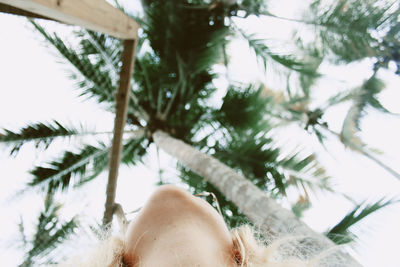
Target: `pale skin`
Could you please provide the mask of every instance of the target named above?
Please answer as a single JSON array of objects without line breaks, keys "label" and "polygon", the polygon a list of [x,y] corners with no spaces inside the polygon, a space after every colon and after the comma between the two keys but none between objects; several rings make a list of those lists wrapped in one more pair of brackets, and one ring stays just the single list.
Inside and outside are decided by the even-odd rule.
[{"label": "pale skin", "polygon": [[213,267],[217,266],[230,267],[237,266],[234,259],[235,252],[232,239],[228,229],[223,219],[215,209],[204,200],[194,196],[184,190],[174,186],[167,185],[159,188],[152,196],[137,216],[129,225],[125,237],[126,249],[124,260],[129,267],[138,266],[177,267]]}]

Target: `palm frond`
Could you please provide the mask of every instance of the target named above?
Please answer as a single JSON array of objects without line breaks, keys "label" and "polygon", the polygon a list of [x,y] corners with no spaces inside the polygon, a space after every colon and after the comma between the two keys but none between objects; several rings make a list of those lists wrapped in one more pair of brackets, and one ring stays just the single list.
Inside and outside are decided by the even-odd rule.
[{"label": "palm frond", "polygon": [[[194,8],[194,6],[170,2],[152,1],[145,9],[146,13],[145,20],[143,27],[145,36],[149,39],[151,47],[155,53],[163,62],[168,62],[171,67],[176,64],[176,55],[178,54],[185,63],[195,62],[196,59],[200,59],[199,52],[205,50],[211,50],[210,44],[215,43],[213,39],[222,37],[220,31],[228,28],[224,24],[224,17],[220,10],[204,8]],[[165,14],[171,14],[166,17]],[[208,67],[211,64],[207,63]]]},{"label": "palm frond", "polygon": [[199,74],[205,71],[210,71],[212,66],[222,62],[224,57],[223,52],[223,46],[228,43],[227,37],[231,33],[228,27],[223,27],[217,30],[213,30],[209,36],[209,39],[205,46],[197,48],[190,57],[188,64],[188,69],[192,72],[191,75]]},{"label": "palm frond", "polygon": [[361,1],[355,0],[335,1],[329,6],[325,5],[322,0],[316,0],[311,5],[311,10],[315,17],[310,20],[316,25],[316,31],[320,40],[322,41],[322,50],[326,52],[331,51],[342,61],[349,62],[367,57],[375,57],[380,54],[379,39],[376,33],[380,31],[384,31],[388,26],[390,21],[395,21],[399,13],[391,11],[395,2],[381,1],[373,1],[365,0]]},{"label": "palm frond", "polygon": [[80,185],[92,179],[105,169],[108,163],[108,148],[102,144],[97,147],[88,145],[76,153],[68,151],[64,152],[64,154],[60,159],[52,161],[46,164],[46,166],[37,166],[29,172],[33,175],[33,179],[27,185],[33,187],[38,186],[50,192],[53,192],[57,190],[65,190],[74,183],[74,185]]},{"label": "palm frond", "polygon": [[114,86],[118,80],[119,76],[120,68],[119,64],[121,56],[122,51],[122,47],[119,41],[104,34],[99,33],[88,30],[82,30],[75,33],[80,40],[80,53],[86,55],[92,55],[97,56],[98,64],[102,66],[109,71],[109,75],[111,76]]},{"label": "palm frond", "polygon": [[[120,41],[114,39],[103,35],[84,30],[75,32],[75,36],[80,40],[79,45],[74,46],[70,45],[55,33],[50,34],[41,26],[33,21],[30,21],[38,31],[74,68],[69,78],[76,81],[77,88],[82,89],[81,96],[85,95],[96,99],[99,103],[104,102],[112,106],[115,104],[115,94],[119,78],[120,62],[120,57],[122,49],[122,45]],[[129,108],[128,112],[130,116],[143,119],[146,121],[148,120],[148,115],[138,103],[138,97],[131,91]]]},{"label": "palm frond", "polygon": [[312,86],[316,83],[317,79],[321,77],[321,74],[318,73],[318,69],[323,61],[323,56],[319,50],[311,46],[307,47],[303,45],[300,39],[297,44],[306,56],[307,60],[307,66],[308,72],[299,72],[298,74],[299,84],[305,98],[309,98],[310,96]]},{"label": "palm frond", "polygon": [[132,138],[126,141],[123,145],[121,162],[124,164],[129,165],[136,165],[146,153],[146,149],[149,144],[148,140],[144,137],[140,137],[142,138]]},{"label": "palm frond", "polygon": [[260,86],[257,88],[251,85],[244,88],[237,87],[231,85],[228,89],[226,95],[224,96],[222,106],[215,114],[218,121],[226,127],[233,127],[236,129],[243,129],[255,126],[263,121],[263,117],[266,111],[272,104],[273,99],[265,95],[265,86]]},{"label": "palm frond", "polygon": [[26,248],[28,244],[28,240],[25,229],[25,225],[22,217],[20,214],[20,222],[18,224],[18,230],[20,235],[22,247]]},{"label": "palm frond", "polygon": [[232,132],[228,142],[219,142],[213,147],[215,151],[214,156],[233,168],[240,170],[246,177],[253,180],[260,188],[270,190],[272,186],[284,192],[282,177],[280,175],[270,163],[275,162],[279,154],[279,150],[272,147],[272,139],[264,136],[256,138],[255,134],[245,135],[246,134],[237,135]]},{"label": "palm frond", "polygon": [[10,155],[16,155],[19,151],[23,145],[29,142],[35,142],[36,147],[42,146],[46,149],[52,142],[52,141],[58,137],[69,137],[80,133],[80,131],[71,127],[63,126],[59,121],[53,120],[52,122],[46,123],[37,123],[28,125],[22,128],[17,131],[13,131],[6,129],[1,129],[4,133],[0,135],[0,142],[7,146],[11,147]]},{"label": "palm frond", "polygon": [[268,94],[268,89],[262,86],[256,89],[251,86],[243,89],[231,86],[223,100],[222,108],[217,111],[215,117],[221,125],[220,129],[216,130],[217,135],[223,134],[224,138],[219,137],[217,142],[212,148],[214,155],[226,164],[233,168],[237,169],[258,186],[273,195],[286,194],[286,188],[290,186],[296,186],[301,192],[305,188],[312,190],[320,189],[325,190],[331,190],[326,173],[317,161],[313,154],[305,156],[298,153],[292,153],[284,156],[281,151],[276,145],[269,133],[274,128],[267,115],[268,111],[275,102]]},{"label": "palm frond", "polygon": [[109,75],[107,71],[102,68],[102,62],[94,62],[89,58],[90,54],[80,53],[79,50],[68,45],[56,34],[50,34],[41,26],[32,20],[31,22],[36,29],[62,56],[74,66],[76,71],[84,78],[79,80],[79,76],[75,75],[71,75],[71,77],[78,80],[78,86],[83,89],[82,95],[87,95],[90,97],[95,97],[100,102],[107,102],[114,103],[114,93],[116,89],[115,85]]},{"label": "palm frond", "polygon": [[243,10],[246,12],[245,17],[246,17],[250,15],[260,15],[264,14],[267,9],[267,6],[266,1],[262,0],[243,0],[238,7],[238,10]]},{"label": "palm frond", "polygon": [[265,40],[256,38],[254,35],[249,35],[240,30],[239,31],[244,38],[244,39],[248,41],[249,47],[254,51],[256,56],[260,59],[263,64],[264,69],[267,69],[267,65],[270,60],[279,64],[283,66],[288,69],[301,73],[312,75],[317,75],[312,67],[308,63],[302,62],[297,59],[292,55],[284,55],[273,52],[270,48],[266,45]]},{"label": "palm frond", "polygon": [[[229,33],[229,28],[224,24],[223,19],[216,11],[198,7],[194,5],[185,3],[175,4],[171,2],[160,2],[156,1],[145,5],[146,16],[143,20],[143,38],[148,39],[150,46],[145,53],[137,58],[137,68],[134,74],[139,88],[136,89],[140,104],[157,120],[166,121],[174,128],[186,129],[188,125],[175,125],[178,124],[192,124],[184,117],[190,113],[198,113],[194,116],[200,116],[198,110],[201,106],[197,102],[210,94],[213,89],[210,85],[214,76],[210,71],[213,65],[220,62],[223,57],[223,46]],[[162,14],[170,14],[168,17]],[[188,105],[192,108],[187,109]]]},{"label": "palm frond", "polygon": [[[377,71],[381,67],[389,68],[389,62],[393,62],[396,66],[397,70],[396,68],[395,74],[400,75],[400,59],[399,55],[400,43],[400,21],[398,20],[390,25],[390,29],[382,39],[384,39],[380,43],[380,54],[377,58],[377,62],[374,65],[374,70]],[[397,12],[398,13],[400,12],[400,8]]]},{"label": "palm frond", "polygon": [[348,91],[343,91],[336,94],[330,97],[326,102],[321,108],[322,110],[326,110],[328,108],[345,102],[350,101],[354,98],[355,94],[354,90],[346,90]]},{"label": "palm frond", "polygon": [[377,96],[384,88],[384,83],[380,80],[374,76],[369,79],[359,88],[355,89],[353,96],[353,104],[347,114],[343,123],[341,134],[344,143],[354,142],[361,147],[363,145],[360,139],[356,135],[360,130],[360,122],[361,118],[365,115],[367,107],[371,107],[378,110],[382,112],[389,113],[389,111],[381,104],[377,98]]},{"label": "palm frond", "polygon": [[327,136],[318,129],[315,127],[313,127],[313,131],[315,134],[318,140],[324,147],[326,150],[325,143],[325,142],[327,138]]},{"label": "palm frond", "polygon": [[287,188],[293,186],[300,192],[307,190],[317,191],[318,190],[325,190],[332,191],[331,187],[329,183],[329,178],[326,174],[324,168],[319,164],[314,155],[303,156],[298,153],[284,154],[275,144],[272,138],[267,137],[267,132],[252,132],[250,129],[237,134],[230,132],[225,142],[218,142],[212,148],[214,152],[213,156],[221,160],[226,164],[242,173],[256,185],[265,191],[273,197],[285,196]]},{"label": "palm frond", "polygon": [[57,246],[69,238],[71,234],[73,234],[77,226],[77,221],[76,216],[67,221],[61,220],[58,215],[62,206],[54,202],[51,195],[47,195],[45,202],[44,209],[39,215],[34,234],[31,240],[29,240],[29,248],[26,253],[24,261],[18,266],[23,267],[31,267],[40,265],[44,263],[52,261],[52,258],[48,256]]},{"label": "palm frond", "polygon": [[351,231],[351,227],[355,226],[357,223],[366,217],[385,207],[399,201],[391,200],[386,200],[382,198],[382,199],[370,204],[366,204],[363,202],[355,206],[353,210],[352,210],[339,222],[329,230],[326,232],[326,236],[330,239],[337,244],[345,244],[353,241],[357,238],[355,234]]},{"label": "palm frond", "polygon": [[290,177],[288,183],[296,187],[300,190],[304,190],[307,196],[307,188],[313,191],[322,190],[333,191],[332,187],[330,183],[330,177],[326,174],[326,170],[318,163],[314,154],[303,156],[298,153],[292,153],[292,155],[288,156],[276,164],[282,168],[285,173]]}]

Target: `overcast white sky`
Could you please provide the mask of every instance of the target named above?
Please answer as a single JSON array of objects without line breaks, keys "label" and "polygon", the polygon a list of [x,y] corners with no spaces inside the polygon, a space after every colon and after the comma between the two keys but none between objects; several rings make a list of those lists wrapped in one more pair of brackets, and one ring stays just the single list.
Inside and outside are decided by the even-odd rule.
[{"label": "overcast white sky", "polygon": [[[75,125],[79,122],[94,127],[99,131],[112,129],[113,115],[102,111],[97,104],[79,99],[72,83],[67,77],[65,67],[57,63],[55,57],[45,48],[39,42],[36,34],[31,31],[23,19],[6,15],[0,14],[0,76],[1,80],[0,117],[0,127],[19,128],[27,123],[55,119]],[[2,266],[15,266],[20,262],[21,250],[15,246],[17,238],[17,224],[21,214],[28,226],[33,224],[42,200],[38,192],[30,192],[20,198],[9,198],[29,180],[28,170],[47,156],[56,154],[60,147],[71,147],[70,143],[60,143],[56,147],[52,147],[43,155],[36,153],[31,146],[26,146],[15,159],[10,159],[6,153],[0,153],[0,211],[2,215],[1,228],[0,258],[2,258]],[[368,199],[375,200],[384,196],[398,196],[400,191],[400,182],[371,161],[344,149],[339,142],[331,142],[326,145],[331,153],[320,153],[320,159],[331,175],[338,191],[349,194],[358,201]],[[356,243],[354,255],[365,267],[382,266],[393,267],[398,266],[398,241],[400,237],[400,206],[394,205],[364,221],[359,230],[361,239]],[[120,173],[118,197],[117,201],[122,203],[126,210],[133,210],[141,206],[152,191],[157,180],[157,164],[154,157],[145,159],[146,165],[130,170],[123,168]],[[400,128],[400,119],[373,113],[363,124],[365,131],[363,138],[371,145],[385,151],[383,160],[399,172]],[[306,214],[304,219],[310,226],[318,231],[323,231],[338,221],[353,206],[343,198],[320,194],[313,197],[313,206]],[[71,204],[65,212],[72,213],[79,209],[90,218],[100,218],[104,201],[105,175],[91,186],[90,193],[84,189],[67,197],[66,201]],[[365,78],[368,66],[355,64],[347,68],[332,68],[328,66],[323,68],[332,78],[327,84],[341,84],[336,80],[348,80],[356,85]],[[400,79],[388,72],[383,74],[390,84],[380,99],[391,111],[400,113],[399,101],[400,97]],[[254,63],[251,56],[246,57],[242,54],[241,58],[233,58],[234,63],[229,75],[239,79],[247,80],[261,79],[254,71]],[[345,114],[345,106],[328,113],[327,118],[333,128],[340,129],[340,120]],[[165,177],[173,178],[176,172],[170,159],[162,153],[161,158]],[[287,142],[298,142],[302,140],[308,140],[306,136],[301,136],[296,139],[287,134]],[[242,51],[243,44],[237,43],[233,45],[233,51]],[[315,143],[307,141],[307,146],[322,150]],[[322,92],[315,97],[326,97]],[[83,138],[79,142],[89,141]],[[327,85],[326,92],[330,90]]]}]

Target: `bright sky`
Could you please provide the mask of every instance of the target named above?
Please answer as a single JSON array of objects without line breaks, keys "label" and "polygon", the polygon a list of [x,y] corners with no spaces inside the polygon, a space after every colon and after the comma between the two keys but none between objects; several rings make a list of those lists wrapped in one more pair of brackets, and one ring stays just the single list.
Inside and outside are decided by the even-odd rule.
[{"label": "bright sky", "polygon": [[[3,36],[0,46],[0,70],[2,97],[0,101],[0,127],[18,128],[29,122],[47,121],[55,119],[77,126],[81,123],[100,131],[112,129],[113,116],[100,109],[96,103],[78,98],[73,83],[67,77],[67,68],[57,63],[56,57],[43,47],[35,34],[23,19],[0,14],[0,36]],[[22,215],[29,233],[42,203],[41,194],[37,192],[29,192],[22,196],[13,197],[14,193],[22,188],[29,179],[28,171],[34,164],[38,164],[45,158],[56,155],[60,148],[71,147],[72,141],[53,145],[44,155],[36,153],[32,146],[26,146],[15,159],[10,159],[6,153],[0,153],[0,167],[2,179],[0,179],[0,211],[2,215],[1,230],[0,256],[3,266],[16,266],[22,257],[21,249],[15,244],[19,237],[17,225]],[[328,142],[328,153],[321,151],[320,159],[332,177],[338,191],[349,194],[357,201],[378,199],[384,196],[398,196],[400,191],[400,182],[369,160],[343,148],[339,142]],[[354,245],[353,256],[366,267],[380,266],[391,267],[398,266],[398,241],[400,237],[400,205],[394,205],[372,216],[359,225],[360,240]],[[157,180],[158,165],[155,156],[155,150],[153,146],[151,156],[144,160],[146,164],[133,169],[121,168],[117,197],[127,211],[140,207],[152,191]],[[371,114],[365,121],[363,138],[372,146],[385,151],[385,155],[380,158],[386,163],[400,173],[399,158],[400,118]],[[323,231],[333,225],[352,208],[352,204],[341,197],[319,194],[313,196],[313,206],[306,214],[304,219],[314,230]],[[89,219],[100,218],[103,210],[106,174],[88,188],[84,188],[66,197],[65,214],[72,214],[79,210]],[[339,85],[338,80],[348,80],[357,86],[366,76],[369,66],[356,64],[346,68],[334,68],[324,65],[323,71],[330,74],[331,80],[322,85],[327,87],[315,98],[326,97],[324,93],[329,91],[333,84]],[[232,58],[234,63],[229,73],[230,77],[246,80],[262,79],[255,71],[251,55],[247,57],[242,54],[241,58]],[[383,92],[381,100],[391,111],[400,113],[398,104],[400,79],[388,73],[383,73],[390,86]],[[327,120],[334,129],[339,130],[347,107],[341,107],[327,114]],[[165,176],[178,182],[172,159],[161,153],[161,164]],[[302,142],[320,151],[321,147],[310,141],[306,135],[299,133],[297,140],[291,135],[283,136],[287,142],[297,143]],[[232,51],[245,51],[244,44],[239,42],[232,45]],[[89,140],[83,137],[77,141],[83,143]]]}]

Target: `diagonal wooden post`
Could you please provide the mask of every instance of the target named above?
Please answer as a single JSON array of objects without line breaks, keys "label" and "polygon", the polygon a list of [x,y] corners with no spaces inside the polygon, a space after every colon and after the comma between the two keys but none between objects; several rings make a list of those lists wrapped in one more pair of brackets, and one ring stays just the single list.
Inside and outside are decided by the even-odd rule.
[{"label": "diagonal wooden post", "polygon": [[16,15],[23,16],[30,18],[34,18],[50,20],[54,20],[54,19],[44,16],[39,15],[35,13],[31,12],[21,9],[17,8],[13,6],[1,3],[0,4],[0,12],[5,13]]},{"label": "diagonal wooden post", "polygon": [[139,24],[122,11],[114,7],[104,0],[0,0],[0,11],[3,12],[31,17],[38,17],[55,20],[66,24],[77,25],[95,31],[101,32],[114,37],[125,40],[132,39],[137,39]]},{"label": "diagonal wooden post", "polygon": [[137,41],[135,40],[125,40],[123,44],[122,67],[121,67],[119,87],[116,97],[116,115],[114,123],[114,135],[110,154],[110,158],[108,182],[106,192],[106,197],[105,210],[103,218],[103,227],[109,226],[112,221],[114,209],[116,190],[118,171],[121,157],[122,147],[122,141],[124,127],[127,115],[129,101],[130,87],[130,83],[133,71],[135,52]]}]

